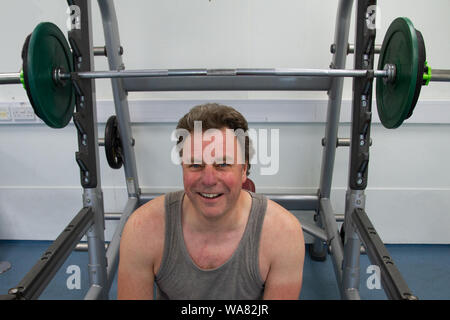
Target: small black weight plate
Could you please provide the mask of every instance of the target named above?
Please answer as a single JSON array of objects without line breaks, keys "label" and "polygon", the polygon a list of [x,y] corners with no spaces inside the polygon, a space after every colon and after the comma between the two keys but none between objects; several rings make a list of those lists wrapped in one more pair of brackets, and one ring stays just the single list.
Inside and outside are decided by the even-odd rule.
[{"label": "small black weight plate", "polygon": [[120,136],[118,128],[117,118],[113,115],[108,118],[105,129],[105,152],[107,161],[110,167],[114,169],[120,169],[123,163],[122,154],[122,150]]}]

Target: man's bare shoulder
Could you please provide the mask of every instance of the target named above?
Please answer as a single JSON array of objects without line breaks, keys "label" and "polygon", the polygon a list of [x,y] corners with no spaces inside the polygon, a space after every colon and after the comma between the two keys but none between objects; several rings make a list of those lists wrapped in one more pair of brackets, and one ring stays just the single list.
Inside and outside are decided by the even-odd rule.
[{"label": "man's bare shoulder", "polygon": [[299,221],[293,214],[277,203],[271,200],[267,200],[267,209],[265,218],[263,228],[269,228],[274,235],[282,236],[282,234],[287,233],[294,236],[301,232],[301,225]]},{"label": "man's bare shoulder", "polygon": [[129,218],[124,229],[124,233],[123,237],[133,246],[140,246],[147,248],[141,252],[149,252],[149,249],[154,248],[155,250],[160,248],[163,243],[165,228],[165,210],[164,206],[165,196],[163,195],[148,202],[140,207],[135,211],[132,214]]},{"label": "man's bare shoulder", "polygon": [[290,266],[301,268],[304,254],[304,241],[302,229],[299,221],[293,214],[272,200],[267,200],[267,208],[262,228],[260,243],[260,270],[262,279],[267,280],[269,271],[272,270],[273,275],[277,274],[276,270],[288,270],[283,267],[280,268],[280,264],[286,263]]},{"label": "man's bare shoulder", "polygon": [[120,255],[118,271],[118,299],[147,299],[153,297],[153,292],[154,276],[159,265],[163,249],[164,241],[164,195],[148,202],[136,210],[129,218],[124,228],[121,239],[120,246]]},{"label": "man's bare shoulder", "polygon": [[292,213],[273,201],[268,200],[266,215],[263,225],[261,238],[260,269],[262,277],[265,281],[265,286],[264,299],[297,299],[301,289],[303,264],[305,248],[303,234],[300,222]]},{"label": "man's bare shoulder", "polygon": [[[290,212],[283,207],[272,200],[268,200],[266,213],[263,225],[262,234],[262,238],[263,248],[267,249],[266,253],[276,252],[284,249],[288,250],[292,249],[291,246],[304,246],[304,239],[301,225],[298,219]],[[277,238],[277,242],[273,240]]]},{"label": "man's bare shoulder", "polygon": [[161,195],[152,200],[149,201],[137,209],[130,217],[127,223],[132,223],[137,231],[143,228],[145,231],[149,228],[155,228],[155,223],[159,229],[162,226],[159,224],[164,222],[165,209],[164,207],[165,195]]}]

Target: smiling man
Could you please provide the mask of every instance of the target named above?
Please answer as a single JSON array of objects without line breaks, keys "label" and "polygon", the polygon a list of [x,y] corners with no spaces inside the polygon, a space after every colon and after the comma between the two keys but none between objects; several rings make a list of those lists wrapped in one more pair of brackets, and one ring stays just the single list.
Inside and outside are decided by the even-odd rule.
[{"label": "smiling man", "polygon": [[128,221],[122,235],[118,276],[118,299],[153,299],[153,287],[156,282],[156,299],[298,299],[301,288],[304,256],[304,241],[300,222],[289,212],[263,195],[241,189],[250,171],[251,142],[247,134],[248,124],[244,117],[233,108],[216,104],[207,104],[192,108],[179,122],[177,128],[186,134],[180,135],[177,145],[180,151],[184,190],[169,193],[150,201],[135,211]]}]

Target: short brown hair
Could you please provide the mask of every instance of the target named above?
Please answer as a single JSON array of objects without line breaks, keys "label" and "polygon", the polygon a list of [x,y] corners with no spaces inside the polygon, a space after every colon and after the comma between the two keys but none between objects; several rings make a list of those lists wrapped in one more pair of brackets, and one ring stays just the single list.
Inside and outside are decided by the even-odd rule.
[{"label": "short brown hair", "polygon": [[[206,104],[198,105],[194,107],[180,119],[177,125],[176,129],[184,129],[191,133],[194,132],[194,121],[201,121],[202,125],[202,130],[228,128],[234,130],[234,131],[240,129],[244,131],[245,135],[245,161],[247,164],[247,177],[250,172],[250,160],[254,152],[251,140],[248,135],[248,123],[244,116],[234,108],[216,103],[208,103]],[[178,147],[183,141],[183,136],[180,136],[177,142]],[[182,150],[180,147],[180,157]]]}]

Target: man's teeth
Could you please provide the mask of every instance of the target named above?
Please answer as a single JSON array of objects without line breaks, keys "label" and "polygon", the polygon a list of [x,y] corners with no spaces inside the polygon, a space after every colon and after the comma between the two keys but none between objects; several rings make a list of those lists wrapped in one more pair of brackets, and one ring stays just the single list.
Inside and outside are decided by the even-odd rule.
[{"label": "man's teeth", "polygon": [[204,193],[200,193],[203,197],[210,198],[214,198],[219,196],[220,195],[222,194],[216,194]]}]

